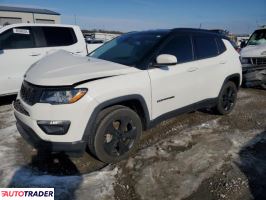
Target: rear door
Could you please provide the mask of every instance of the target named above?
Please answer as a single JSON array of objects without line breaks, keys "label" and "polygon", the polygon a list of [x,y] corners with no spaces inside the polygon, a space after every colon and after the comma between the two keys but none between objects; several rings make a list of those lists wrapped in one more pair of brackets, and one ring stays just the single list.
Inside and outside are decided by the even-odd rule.
[{"label": "rear door", "polygon": [[32,27],[18,26],[7,30],[0,34],[0,63],[1,61],[0,68],[1,71],[0,76],[0,95],[14,93],[18,92],[20,88],[23,79],[23,75],[30,66],[37,61],[43,56],[42,52],[37,48],[34,33]]},{"label": "rear door", "polygon": [[226,70],[224,70],[226,63],[226,58],[224,54],[226,49],[221,39],[214,35],[208,34],[197,33],[193,35],[193,42],[195,58],[195,65],[197,66],[199,74],[198,75],[203,78],[200,83],[200,87],[202,87],[198,89],[202,92],[198,93],[200,99],[209,99],[217,97],[221,87],[221,84],[224,80]]}]

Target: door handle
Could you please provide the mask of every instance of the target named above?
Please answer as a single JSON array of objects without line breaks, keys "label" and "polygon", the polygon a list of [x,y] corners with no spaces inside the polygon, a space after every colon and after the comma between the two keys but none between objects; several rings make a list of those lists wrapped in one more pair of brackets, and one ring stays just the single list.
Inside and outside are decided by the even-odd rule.
[{"label": "door handle", "polygon": [[40,53],[31,53],[30,56],[40,56],[42,54]]},{"label": "door handle", "polygon": [[220,64],[226,64],[226,61],[220,61],[219,65]]},{"label": "door handle", "polygon": [[83,50],[77,50],[73,53],[80,54],[78,53],[83,53]]},{"label": "door handle", "polygon": [[193,72],[198,70],[200,68],[196,67],[192,67],[187,70],[189,72]]}]

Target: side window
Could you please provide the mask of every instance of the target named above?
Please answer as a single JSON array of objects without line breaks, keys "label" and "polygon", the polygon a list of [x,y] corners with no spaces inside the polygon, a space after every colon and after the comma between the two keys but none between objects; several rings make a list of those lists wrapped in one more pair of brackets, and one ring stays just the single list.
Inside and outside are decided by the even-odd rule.
[{"label": "side window", "polygon": [[193,57],[191,40],[190,36],[184,35],[177,35],[168,41],[162,48],[159,52],[159,54],[170,54],[176,56],[177,58],[178,63],[187,62],[193,60]]},{"label": "side window", "polygon": [[219,53],[220,54],[221,54],[226,51],[226,48],[224,42],[223,43],[222,39],[218,38],[216,38],[217,45]]},{"label": "side window", "polygon": [[210,36],[200,35],[198,36],[194,36],[194,47],[195,55],[196,59],[201,59],[213,57],[217,55],[218,55],[218,51],[216,42],[214,37]]},{"label": "side window", "polygon": [[1,34],[0,35],[0,49],[17,49],[32,48],[36,47],[32,31],[33,30],[29,27],[18,27],[14,28],[7,30]]},{"label": "side window", "polygon": [[44,34],[45,40],[46,38],[47,47],[66,46],[72,45],[76,43],[77,41],[74,31],[72,28],[62,27],[43,27],[42,29]]}]

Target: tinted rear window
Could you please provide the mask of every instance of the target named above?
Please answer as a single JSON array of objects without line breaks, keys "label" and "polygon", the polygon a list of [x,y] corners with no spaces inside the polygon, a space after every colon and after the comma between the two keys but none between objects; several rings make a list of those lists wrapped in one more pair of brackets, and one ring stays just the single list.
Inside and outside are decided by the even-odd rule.
[{"label": "tinted rear window", "polygon": [[46,38],[47,47],[63,46],[67,46],[75,44],[77,41],[74,31],[72,28],[62,27],[43,27],[42,29],[44,34],[45,40]]},{"label": "tinted rear window", "polygon": [[159,52],[159,54],[168,54],[176,56],[178,63],[187,62],[193,60],[193,57],[191,40],[190,36],[182,35],[178,35],[169,40],[162,48]]},{"label": "tinted rear window", "polygon": [[194,36],[194,43],[195,55],[196,59],[201,59],[213,57],[219,54],[218,51],[216,42],[214,37],[210,36],[201,35],[197,36]]},{"label": "tinted rear window", "polygon": [[220,54],[226,51],[226,48],[224,42],[223,43],[222,39],[218,38],[216,38],[217,45],[219,53]]}]

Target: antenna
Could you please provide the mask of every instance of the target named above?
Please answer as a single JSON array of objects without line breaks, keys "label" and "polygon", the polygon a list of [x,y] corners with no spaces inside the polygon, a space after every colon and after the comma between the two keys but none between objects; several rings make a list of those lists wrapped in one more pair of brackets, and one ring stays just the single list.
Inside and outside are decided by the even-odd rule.
[{"label": "antenna", "polygon": [[199,29],[203,28],[202,27],[202,23],[200,23]]}]

